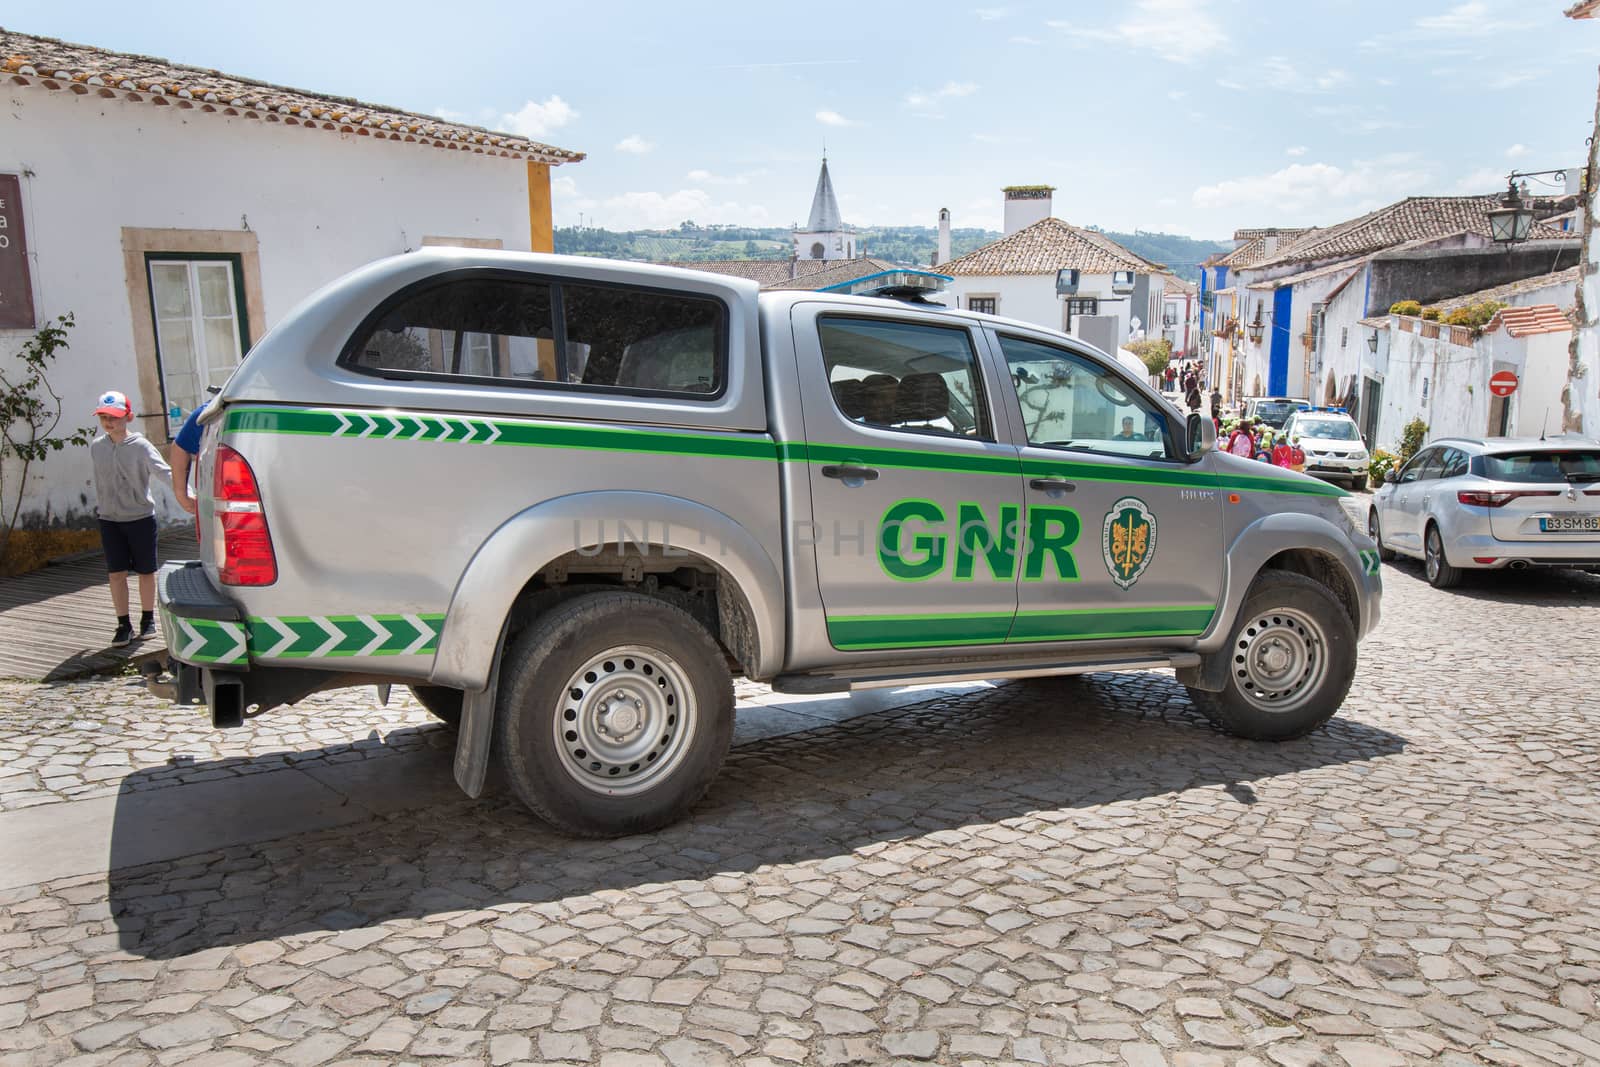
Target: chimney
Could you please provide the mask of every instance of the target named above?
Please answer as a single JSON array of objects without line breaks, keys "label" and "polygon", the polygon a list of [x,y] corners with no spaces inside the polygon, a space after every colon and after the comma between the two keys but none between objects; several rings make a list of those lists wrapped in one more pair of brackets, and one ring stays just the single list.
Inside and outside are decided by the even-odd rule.
[{"label": "chimney", "polygon": [[1012,186],[1003,188],[1004,200],[1004,235],[1008,236],[1052,215],[1052,195],[1055,187],[1044,185]]},{"label": "chimney", "polygon": [[937,247],[937,253],[934,262],[935,266],[947,262],[951,257],[950,222],[950,211],[946,208],[941,208],[939,212]]},{"label": "chimney", "polygon": [[1279,246],[1279,236],[1275,233],[1266,235],[1264,239],[1263,260],[1267,260],[1273,258]]}]

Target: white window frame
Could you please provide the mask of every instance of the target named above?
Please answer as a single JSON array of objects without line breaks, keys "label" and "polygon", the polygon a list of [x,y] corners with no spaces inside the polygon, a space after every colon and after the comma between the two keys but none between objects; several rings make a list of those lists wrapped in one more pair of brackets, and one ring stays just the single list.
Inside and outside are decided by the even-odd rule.
[{"label": "white window frame", "polygon": [[[162,318],[156,291],[157,267],[184,267],[189,294],[188,328],[194,357],[198,391],[194,406],[199,406],[208,397],[214,371],[237,368],[245,354],[238,296],[238,265],[231,256],[193,258],[180,255],[147,256],[146,271],[151,297],[151,309],[163,402],[169,407],[165,413],[174,429],[193,408],[181,408],[175,417],[171,409],[167,365],[161,350],[161,327],[164,322],[176,322],[181,320]],[[220,266],[226,269],[227,316],[205,314],[199,286],[199,267]],[[231,323],[232,352],[211,354],[205,324],[209,321],[221,321],[225,319]]]}]

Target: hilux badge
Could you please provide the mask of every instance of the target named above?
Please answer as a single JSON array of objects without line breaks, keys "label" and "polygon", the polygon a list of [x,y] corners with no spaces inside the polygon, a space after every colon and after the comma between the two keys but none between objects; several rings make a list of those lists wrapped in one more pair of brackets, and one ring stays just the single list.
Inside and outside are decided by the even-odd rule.
[{"label": "hilux badge", "polygon": [[1103,558],[1113,581],[1125,590],[1131,587],[1145,571],[1153,558],[1156,547],[1157,524],[1154,516],[1140,499],[1131,496],[1119,499],[1105,516],[1102,539]]}]

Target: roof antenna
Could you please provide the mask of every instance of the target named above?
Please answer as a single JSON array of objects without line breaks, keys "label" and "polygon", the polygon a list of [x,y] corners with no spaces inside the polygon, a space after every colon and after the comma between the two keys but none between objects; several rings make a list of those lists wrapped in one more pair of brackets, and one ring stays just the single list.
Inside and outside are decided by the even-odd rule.
[{"label": "roof antenna", "polygon": [[1541,432],[1540,441],[1543,442],[1546,440],[1546,429],[1548,422],[1548,417],[1549,407],[1548,404],[1541,425]]}]

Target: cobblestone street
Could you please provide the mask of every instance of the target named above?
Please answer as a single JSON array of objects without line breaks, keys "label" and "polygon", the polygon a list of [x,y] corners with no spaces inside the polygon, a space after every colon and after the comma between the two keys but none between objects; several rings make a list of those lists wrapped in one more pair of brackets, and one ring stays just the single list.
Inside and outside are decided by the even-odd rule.
[{"label": "cobblestone street", "polygon": [[[779,712],[781,729],[742,729],[725,771],[692,820],[655,836],[576,843],[548,833],[502,792],[476,802],[446,790],[418,806],[283,839],[0,890],[0,1064],[337,1063],[843,1064],[892,1062],[1177,1065],[1589,1064],[1600,1061],[1600,646],[1600,577],[1567,573],[1494,576],[1438,593],[1406,562],[1385,566],[1385,621],[1361,647],[1361,668],[1341,716],[1307,739],[1275,746],[1231,739],[1204,722],[1168,673],[1101,675],[941,690],[850,718]],[[0,685],[0,819],[164,789],[174,796],[290,769],[422,757],[447,786],[449,734],[406,696],[378,709],[370,689],[324,694],[224,734],[123,676],[61,685]],[[185,810],[178,806],[159,834],[182,842]],[[742,708],[782,699],[741,685]]]}]

